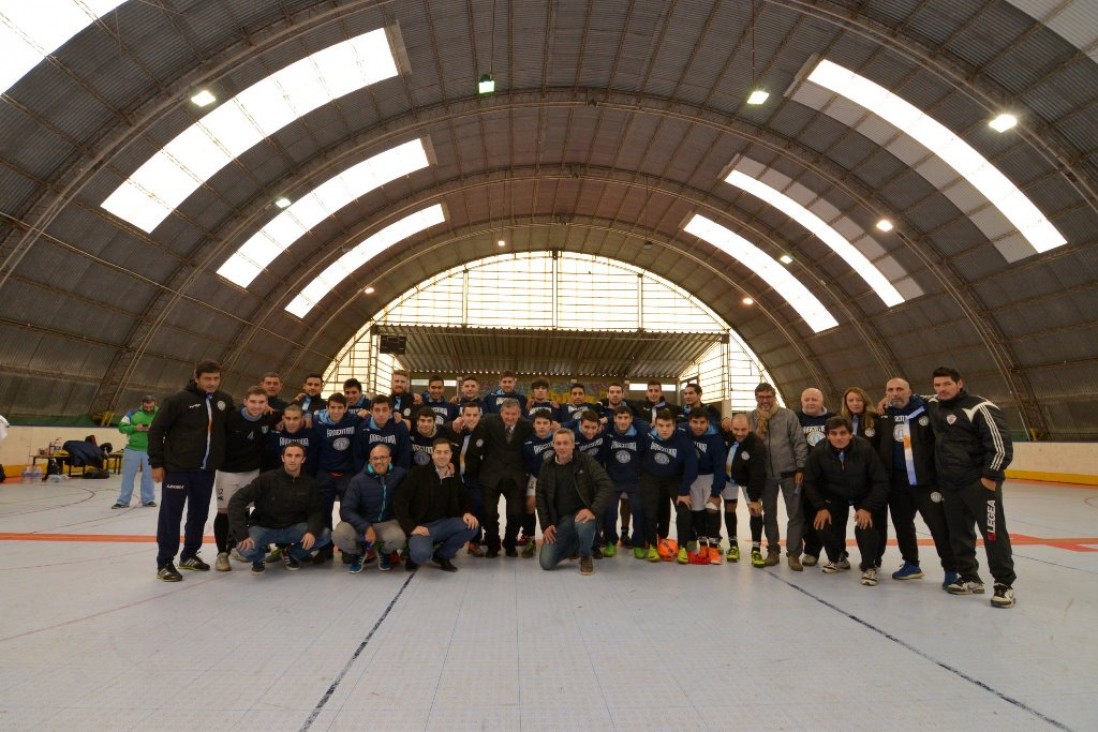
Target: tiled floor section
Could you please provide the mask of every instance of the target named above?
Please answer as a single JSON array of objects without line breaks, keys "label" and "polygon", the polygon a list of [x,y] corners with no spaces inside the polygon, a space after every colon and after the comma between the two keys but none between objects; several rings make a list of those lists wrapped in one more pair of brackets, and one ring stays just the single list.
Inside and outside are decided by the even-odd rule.
[{"label": "tiled floor section", "polygon": [[[854,572],[826,577],[815,568],[797,574],[784,567],[650,565],[623,554],[597,563],[595,577],[580,577],[574,563],[543,573],[532,560],[460,558],[456,576],[425,567],[412,578],[402,570],[348,576],[340,565],[290,574],[278,566],[256,579],[240,564],[228,575],[187,573],[179,585],[155,581],[155,509],[111,510],[118,478],[107,481],[0,485],[0,730],[605,730],[1098,729],[1098,686],[1092,671],[1098,647],[1093,628],[1098,609],[1098,490],[1008,482],[1005,508],[1012,533],[1020,537],[1016,550],[1018,606],[1010,611],[993,610],[985,597],[951,597],[942,592],[932,547],[922,547],[926,579],[861,587]],[[12,537],[24,533],[64,535],[45,542]],[[900,561],[894,546],[885,557],[889,572]],[[1040,542],[1067,538],[1090,540],[1076,545]]]}]

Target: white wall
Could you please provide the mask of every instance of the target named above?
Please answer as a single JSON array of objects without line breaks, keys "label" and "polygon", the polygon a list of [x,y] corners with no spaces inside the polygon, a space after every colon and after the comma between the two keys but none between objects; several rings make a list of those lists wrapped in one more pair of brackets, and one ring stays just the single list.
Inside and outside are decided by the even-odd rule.
[{"label": "white wall", "polygon": [[1014,459],[1006,474],[1011,477],[1053,480],[1048,474],[1056,475],[1060,481],[1098,485],[1098,442],[1057,443],[1053,442],[1014,442]]}]

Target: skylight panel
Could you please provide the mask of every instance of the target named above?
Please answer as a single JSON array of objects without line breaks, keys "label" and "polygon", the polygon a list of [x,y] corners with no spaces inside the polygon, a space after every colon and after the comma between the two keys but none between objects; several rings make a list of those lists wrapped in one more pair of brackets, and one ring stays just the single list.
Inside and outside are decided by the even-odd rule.
[{"label": "skylight panel", "polygon": [[[298,118],[351,92],[396,75],[398,71],[383,28],[377,29],[322,50],[296,62],[263,79],[214,109],[160,150],[104,201],[103,208],[149,233],[201,185],[231,161]],[[167,175],[162,172],[166,166],[178,169]]]},{"label": "skylight panel", "polygon": [[369,237],[328,267],[302,290],[285,309],[300,318],[304,318],[312,308],[344,280],[372,259],[390,247],[429,228],[445,221],[445,214],[441,204],[437,204],[412,214],[382,229]]},{"label": "skylight panel", "polygon": [[930,150],[970,183],[1001,212],[1038,252],[1045,252],[1065,244],[1066,240],[1028,198],[1005,176],[977,151],[944,126],[908,102],[868,79],[830,61],[822,60],[806,78],[811,82],[849,99],[889,122]]},{"label": "skylight panel", "polygon": [[886,277],[855,247],[841,234],[821,218],[782,192],[737,170],[733,170],[726,178],[726,182],[757,197],[786,214],[821,240],[847,263],[876,293],[888,308],[903,302],[904,298]]},{"label": "skylight panel", "polygon": [[93,22],[122,4],[125,0],[40,0],[24,0],[20,2],[6,2],[0,10],[0,46],[3,50],[3,62],[0,66],[0,93],[5,93],[27,73]]},{"label": "skylight panel", "polygon": [[783,266],[745,239],[726,228],[699,214],[695,214],[683,230],[706,241],[742,263],[754,272],[789,303],[805,322],[817,333],[837,326],[838,322],[814,295]]},{"label": "skylight panel", "polygon": [[[218,271],[220,275],[242,287],[248,287],[260,271],[304,234],[333,214],[361,197],[393,180],[428,166],[429,161],[423,140],[416,139],[378,154],[351,167],[323,183],[285,209],[241,246]],[[230,270],[238,274],[251,272],[232,263],[239,257],[246,258],[260,268],[246,278],[228,276]]]}]

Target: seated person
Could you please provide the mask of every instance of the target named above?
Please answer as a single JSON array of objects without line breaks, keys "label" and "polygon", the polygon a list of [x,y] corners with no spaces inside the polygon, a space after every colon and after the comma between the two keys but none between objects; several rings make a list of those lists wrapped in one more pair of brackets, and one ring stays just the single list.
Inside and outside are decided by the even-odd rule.
[{"label": "seated person", "polygon": [[863,438],[853,436],[850,422],[845,417],[833,416],[825,422],[826,438],[810,450],[805,469],[803,486],[808,504],[816,510],[813,526],[821,533],[824,547],[830,560],[822,569],[827,574],[850,568],[845,556],[846,530],[850,506],[855,507],[855,536],[861,556],[861,584],[871,586],[878,584],[877,562],[879,534],[874,527],[874,522],[884,520],[883,511],[887,500],[889,483],[884,467],[873,446]]},{"label": "seated person", "polygon": [[87,466],[100,471],[104,469],[104,459],[102,450],[98,447],[95,435],[89,435],[83,441],[71,440],[64,442],[62,449],[68,454],[67,461],[74,467]]},{"label": "seated person", "polygon": [[[393,514],[393,499],[409,471],[392,464],[392,452],[388,443],[375,443],[369,451],[367,468],[351,479],[340,505],[340,521],[333,534],[333,541],[349,559],[348,571],[353,574],[361,573],[363,566],[363,556],[373,545],[378,545],[379,570],[386,571],[392,569],[393,557],[405,544],[406,536]],[[406,565],[411,572],[415,567]]]},{"label": "seated person", "polygon": [[603,513],[614,495],[614,486],[606,472],[593,457],[576,449],[574,432],[561,428],[553,436],[553,458],[545,461],[541,469],[536,487],[536,499],[539,522],[542,526],[543,538],[539,559],[542,569],[550,570],[566,558],[578,553],[580,557],[580,573],[589,576],[594,570],[592,551],[599,516]]},{"label": "seated person", "polygon": [[443,436],[435,439],[432,448],[430,464],[418,466],[411,471],[395,496],[394,511],[401,528],[408,537],[408,564],[417,566],[431,559],[444,571],[456,572],[457,568],[452,561],[458,550],[478,533],[479,523],[471,511],[471,502],[460,476],[452,465],[453,449],[448,437]]},{"label": "seated person", "polygon": [[[330,532],[324,527],[323,504],[316,479],[304,473],[305,451],[301,445],[291,444],[285,447],[282,454],[283,467],[263,473],[234,493],[229,502],[228,511],[231,533],[237,540],[236,549],[248,561],[252,561],[252,574],[262,574],[266,567],[264,559],[268,545],[272,543],[289,547],[282,553],[286,569],[297,570],[313,549],[321,550],[331,544]],[[248,513],[248,505],[254,505],[253,512]]]}]

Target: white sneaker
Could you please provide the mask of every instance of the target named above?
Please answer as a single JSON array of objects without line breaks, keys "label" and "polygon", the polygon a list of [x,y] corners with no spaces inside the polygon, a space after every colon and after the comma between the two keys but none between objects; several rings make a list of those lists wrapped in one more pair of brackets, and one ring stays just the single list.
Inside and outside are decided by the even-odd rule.
[{"label": "white sneaker", "polygon": [[238,550],[234,547],[230,553],[230,558],[234,561],[241,563],[249,563],[251,562],[241,555]]},{"label": "white sneaker", "polygon": [[219,552],[215,562],[215,567],[216,571],[223,572],[231,571],[231,566],[229,560],[229,554],[226,552]]},{"label": "white sneaker", "polygon": [[849,561],[841,560],[837,562],[828,561],[821,568],[822,573],[835,573],[850,569]]},{"label": "white sneaker", "polygon": [[873,586],[878,584],[878,571],[876,567],[871,567],[863,571],[860,581],[862,585]]}]

